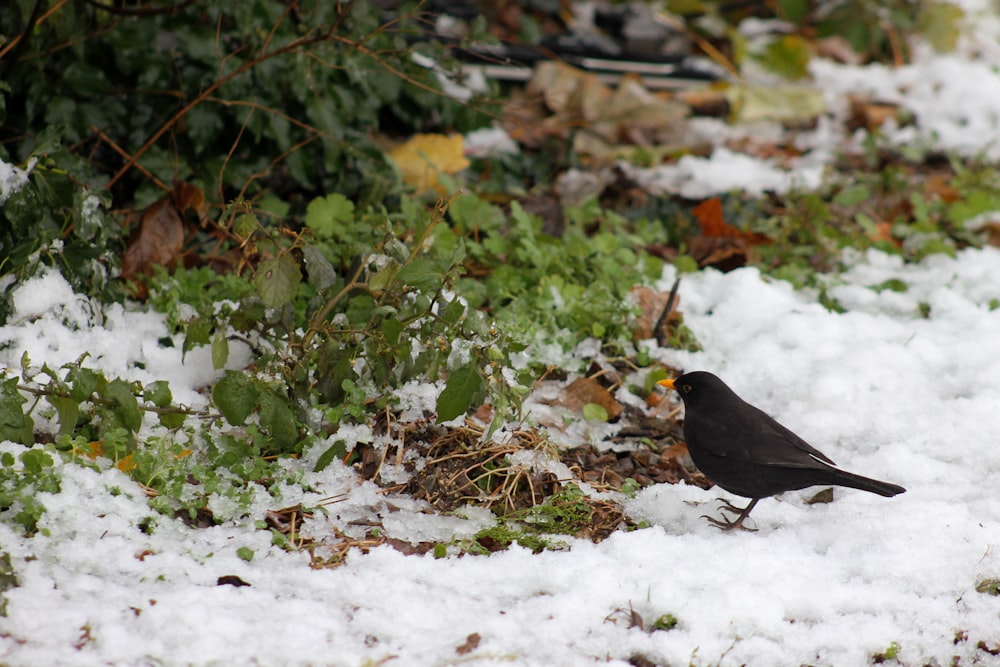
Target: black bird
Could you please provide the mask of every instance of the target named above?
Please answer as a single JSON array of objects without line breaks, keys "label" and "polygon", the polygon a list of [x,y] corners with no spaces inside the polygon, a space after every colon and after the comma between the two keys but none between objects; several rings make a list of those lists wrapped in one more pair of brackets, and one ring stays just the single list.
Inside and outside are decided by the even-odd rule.
[{"label": "black bird", "polygon": [[743,509],[727,503],[723,509],[739,516],[735,520],[707,518],[711,523],[726,530],[736,528],[745,529],[743,522],[761,498],[816,485],[839,485],[891,497],[904,492],[904,487],[840,470],[833,461],[761,410],[744,401],[719,378],[708,372],[697,371],[683,374],[674,380],[666,379],[657,383],[679,392],[685,406],[683,430],[692,459],[701,472],[717,485],[734,494],[750,498],[751,502]]}]

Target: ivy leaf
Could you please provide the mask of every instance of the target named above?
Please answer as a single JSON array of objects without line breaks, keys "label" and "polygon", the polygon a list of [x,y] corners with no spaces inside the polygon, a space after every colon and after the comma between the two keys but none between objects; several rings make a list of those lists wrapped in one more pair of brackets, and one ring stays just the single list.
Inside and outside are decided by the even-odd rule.
[{"label": "ivy leaf", "polygon": [[485,397],[485,383],[476,363],[471,362],[452,371],[449,376],[445,388],[438,397],[437,404],[437,423],[449,421],[465,413],[472,407],[480,405]]},{"label": "ivy leaf", "polygon": [[106,397],[114,402],[117,407],[113,410],[119,417],[123,425],[132,432],[136,432],[141,428],[142,420],[142,414],[139,408],[137,399],[128,383],[120,379],[115,379],[107,385]]},{"label": "ivy leaf", "polygon": [[228,371],[225,376],[217,382],[213,390],[213,401],[224,418],[233,426],[241,426],[257,405],[258,399],[258,389],[242,372]]},{"label": "ivy leaf", "polygon": [[288,255],[281,255],[261,263],[254,278],[254,284],[262,301],[271,308],[278,308],[291,302],[295,295],[302,276],[298,265],[293,258]]}]

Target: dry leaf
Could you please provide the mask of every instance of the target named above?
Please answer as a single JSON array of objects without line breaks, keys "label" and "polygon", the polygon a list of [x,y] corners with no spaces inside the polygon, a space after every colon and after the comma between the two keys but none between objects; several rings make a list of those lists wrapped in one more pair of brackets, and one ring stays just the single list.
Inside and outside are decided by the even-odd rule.
[{"label": "dry leaf", "polygon": [[477,633],[470,633],[467,637],[465,642],[460,646],[456,648],[456,653],[459,655],[465,655],[473,651],[478,647],[482,637]]},{"label": "dry leaf", "polygon": [[693,209],[692,213],[699,222],[703,236],[712,237],[724,237],[743,238],[743,232],[727,224],[724,220],[722,202],[717,196],[703,201]]},{"label": "dry leaf", "polygon": [[951,185],[949,176],[942,174],[932,174],[924,181],[923,186],[924,192],[928,195],[936,196],[943,201],[947,203],[952,203],[958,200],[961,196],[958,189]]},{"label": "dry leaf", "polygon": [[591,377],[583,377],[574,381],[561,392],[561,404],[574,411],[581,411],[586,404],[596,404],[604,408],[608,415],[609,421],[617,420],[623,410],[622,405],[595,379]]},{"label": "dry leaf", "polygon": [[871,132],[878,130],[884,123],[891,119],[900,125],[900,109],[897,104],[881,102],[877,102],[862,98],[850,97],[850,110],[845,125],[851,131],[864,128]]},{"label": "dry leaf", "polygon": [[145,283],[138,279],[142,276],[152,275],[154,266],[164,266],[170,268],[177,264],[182,254],[185,233],[183,215],[191,211],[202,225],[207,218],[209,207],[202,190],[185,182],[177,182],[171,193],[151,204],[144,212],[139,224],[129,240],[122,262],[122,278],[135,282],[137,298],[145,298],[147,291]]},{"label": "dry leaf", "polygon": [[[671,314],[664,316],[663,311],[670,297],[669,293],[656,291],[644,286],[632,288],[631,293],[635,296],[641,309],[634,332],[636,340],[643,340],[656,337],[656,333],[653,329],[657,322],[662,322],[663,329],[670,322]],[[674,302],[671,306],[671,313],[676,312],[680,296],[676,296]]]}]

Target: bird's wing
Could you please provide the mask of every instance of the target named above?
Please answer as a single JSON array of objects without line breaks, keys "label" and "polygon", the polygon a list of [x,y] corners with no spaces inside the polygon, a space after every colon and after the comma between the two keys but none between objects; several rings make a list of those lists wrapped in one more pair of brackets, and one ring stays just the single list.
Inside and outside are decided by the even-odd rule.
[{"label": "bird's wing", "polygon": [[754,408],[764,418],[753,422],[757,427],[749,438],[752,442],[749,446],[749,460],[759,464],[798,468],[823,468],[836,465],[832,460],[793,432],[758,409]]},{"label": "bird's wing", "polygon": [[797,468],[824,468],[835,465],[833,461],[765,413],[752,405],[744,403],[744,409],[736,411],[730,409],[714,418],[710,416],[684,423],[684,432],[689,444],[709,451],[714,455],[757,464]]}]

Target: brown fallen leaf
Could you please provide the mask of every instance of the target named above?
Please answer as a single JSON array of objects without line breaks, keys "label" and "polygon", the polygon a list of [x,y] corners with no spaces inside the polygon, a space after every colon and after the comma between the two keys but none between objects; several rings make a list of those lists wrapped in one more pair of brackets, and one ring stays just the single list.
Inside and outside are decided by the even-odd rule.
[{"label": "brown fallen leaf", "polygon": [[641,311],[634,330],[634,335],[637,340],[643,340],[656,337],[658,332],[653,330],[657,322],[661,323],[661,329],[665,329],[670,320],[672,314],[676,312],[680,300],[675,296],[674,303],[670,304],[671,312],[664,314],[663,310],[667,305],[670,298],[670,293],[656,291],[644,286],[632,288],[631,293],[636,297]]},{"label": "brown fallen leaf", "polygon": [[725,222],[722,203],[718,197],[712,197],[702,202],[691,211],[701,227],[701,234],[688,240],[689,253],[702,266],[712,266],[724,272],[746,265],[754,244],[769,242],[766,236],[751,232],[745,232]]},{"label": "brown fallen leaf", "polygon": [[475,650],[479,645],[481,640],[481,636],[475,632],[468,635],[464,643],[456,648],[456,653],[459,655],[465,655]]},{"label": "brown fallen leaf", "polygon": [[582,377],[574,381],[561,392],[561,404],[574,411],[582,411],[584,406],[591,403],[599,405],[607,412],[609,421],[614,421],[619,417],[623,409],[622,405],[595,379],[591,377]]},{"label": "brown fallen leaf", "polygon": [[184,182],[177,182],[170,193],[146,208],[137,227],[128,242],[122,262],[122,278],[135,284],[137,298],[144,299],[149,289],[140,277],[153,275],[153,266],[173,267],[178,264],[182,254],[185,234],[184,214],[192,210],[202,224],[206,220],[209,208],[201,189]]},{"label": "brown fallen leaf", "polygon": [[850,101],[850,109],[846,123],[846,127],[851,131],[864,128],[871,132],[878,130],[884,123],[891,119],[898,124],[902,124],[899,104],[875,101],[856,97],[852,97]]}]

